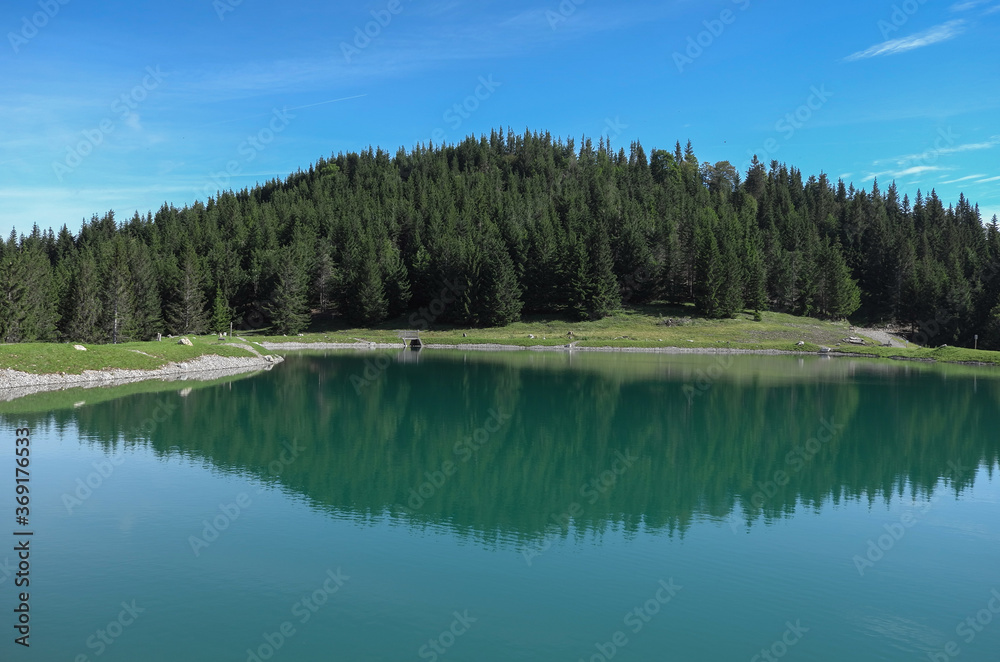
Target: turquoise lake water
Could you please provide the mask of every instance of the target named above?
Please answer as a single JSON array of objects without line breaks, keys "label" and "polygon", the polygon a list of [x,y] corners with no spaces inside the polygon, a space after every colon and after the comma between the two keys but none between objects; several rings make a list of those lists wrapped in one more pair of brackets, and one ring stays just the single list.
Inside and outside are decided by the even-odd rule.
[{"label": "turquoise lake water", "polygon": [[[1000,371],[820,357],[424,352],[295,354],[264,374],[212,384],[178,383],[101,402],[96,390],[34,396],[0,410],[0,522],[1,659],[42,661],[467,660],[853,660],[1000,660]],[[16,588],[15,428],[31,427],[30,588]],[[31,648],[15,645],[17,593],[30,589]]]}]

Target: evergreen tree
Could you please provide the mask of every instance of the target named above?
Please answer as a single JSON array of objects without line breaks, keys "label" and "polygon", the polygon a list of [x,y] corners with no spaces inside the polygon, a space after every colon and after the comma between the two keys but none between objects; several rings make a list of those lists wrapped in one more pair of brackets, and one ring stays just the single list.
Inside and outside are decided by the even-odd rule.
[{"label": "evergreen tree", "polygon": [[54,298],[55,290],[49,261],[38,242],[23,242],[21,246],[13,232],[0,253],[0,340],[9,343],[54,340],[57,320],[57,303]]},{"label": "evergreen tree", "polygon": [[718,269],[721,275],[721,281],[718,293],[719,310],[718,315],[722,317],[732,317],[744,307],[744,290],[746,286],[745,269],[740,257],[740,250],[746,246],[736,220],[731,215],[727,207],[726,213],[720,223],[720,239],[718,247],[720,262]]},{"label": "evergreen tree", "polygon": [[614,271],[614,265],[607,233],[601,227],[594,231],[591,241],[589,284],[590,293],[588,305],[588,314],[591,319],[600,319],[607,316],[620,307],[620,290]]},{"label": "evergreen tree", "polygon": [[73,274],[70,289],[72,304],[69,308],[70,316],[64,333],[69,339],[84,342],[98,342],[102,337],[99,322],[101,310],[101,284],[96,261],[91,250],[86,248],[80,252],[77,267]]},{"label": "evergreen tree", "polygon": [[380,323],[386,319],[389,311],[381,269],[371,239],[364,236],[355,236],[348,239],[344,259],[346,287],[342,295],[345,300],[345,309],[352,322],[365,326],[372,326]]},{"label": "evergreen tree", "polygon": [[318,250],[313,277],[312,286],[310,290],[313,296],[312,301],[320,313],[329,312],[334,305],[334,293],[338,284],[339,274],[329,248],[324,244]]},{"label": "evergreen tree", "polygon": [[203,333],[207,326],[207,318],[205,310],[205,298],[202,288],[202,276],[197,265],[197,260],[192,248],[185,253],[180,269],[179,279],[174,292],[174,300],[168,307],[168,319],[173,334],[182,335]]},{"label": "evergreen tree", "polygon": [[714,230],[714,214],[708,211],[697,231],[697,241],[698,245],[696,261],[695,292],[695,304],[700,311],[709,317],[720,317],[726,315],[719,295],[725,279],[723,262]]},{"label": "evergreen tree", "polygon": [[860,305],[860,290],[856,282],[852,278],[838,243],[833,244],[827,241],[822,248],[819,267],[820,273],[816,296],[817,313],[822,316],[832,318],[846,318],[855,312]]},{"label": "evergreen tree", "polygon": [[296,334],[304,330],[308,325],[310,317],[307,292],[306,274],[302,267],[303,261],[300,251],[294,245],[282,250],[277,264],[275,284],[266,311],[272,322],[275,332],[283,334]]},{"label": "evergreen tree", "polygon": [[566,309],[573,316],[581,320],[589,319],[591,312],[592,286],[592,272],[585,242],[579,239],[575,234],[571,234],[567,239],[563,261],[565,265],[567,284],[565,295]]},{"label": "evergreen tree", "polygon": [[106,342],[116,343],[130,341],[136,333],[134,311],[134,298],[132,288],[132,277],[129,267],[130,262],[125,237],[120,234],[104,242],[99,267],[103,284],[102,293],[101,319],[102,335]]},{"label": "evergreen tree", "polygon": [[411,298],[410,282],[408,272],[399,250],[388,238],[383,241],[381,257],[382,276],[387,300],[387,316],[396,317],[406,312]]},{"label": "evergreen tree", "polygon": [[481,272],[481,285],[480,289],[481,303],[476,321],[485,326],[503,326],[519,320],[523,304],[520,299],[520,292],[513,263],[500,237],[495,232],[486,238],[484,249],[484,267]]},{"label": "evergreen tree", "polygon": [[211,328],[217,333],[228,333],[232,318],[230,309],[222,293],[222,289],[217,287],[216,295],[214,301],[211,322]]},{"label": "evergreen tree", "polygon": [[535,224],[530,227],[528,241],[528,255],[527,262],[524,266],[525,271],[523,287],[525,308],[533,312],[550,311],[558,305],[559,293],[559,284],[562,277],[561,273],[563,266],[560,259],[558,242],[551,222],[546,212]]},{"label": "evergreen tree", "polygon": [[135,340],[149,340],[162,331],[162,305],[159,290],[159,280],[157,271],[151,258],[149,248],[139,240],[130,238],[127,243],[130,279],[130,286],[133,304],[131,334]]},{"label": "evergreen tree", "polygon": [[359,268],[356,280],[355,301],[353,307],[353,320],[360,324],[367,326],[374,326],[385,320],[388,315],[388,305],[379,267],[374,261],[365,261]]},{"label": "evergreen tree", "polygon": [[743,298],[746,306],[756,312],[764,310],[768,307],[766,287],[767,275],[767,270],[762,249],[758,237],[753,235],[745,240],[745,279],[743,293]]}]

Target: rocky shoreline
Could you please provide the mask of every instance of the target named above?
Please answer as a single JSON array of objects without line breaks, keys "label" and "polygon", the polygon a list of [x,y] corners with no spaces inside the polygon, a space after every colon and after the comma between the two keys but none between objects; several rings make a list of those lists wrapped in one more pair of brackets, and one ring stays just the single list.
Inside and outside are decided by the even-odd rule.
[{"label": "rocky shoreline", "polygon": [[[632,353],[681,354],[747,354],[770,355],[817,355],[817,352],[768,349],[761,349],[678,347],[592,347],[573,345],[534,345],[528,346],[487,343],[473,344],[439,344],[429,343],[424,345],[424,349],[439,349],[481,351],[503,351],[606,352]],[[363,351],[381,349],[404,349],[403,343],[311,343],[289,342],[275,343],[265,342],[258,345],[270,351],[333,350],[355,349]],[[833,351],[823,355],[842,355],[841,352]]]},{"label": "rocky shoreline", "polygon": [[126,369],[88,370],[80,374],[32,374],[9,369],[0,369],[0,401],[9,401],[35,393],[73,388],[89,388],[121,385],[148,380],[176,381],[193,380],[211,380],[252,371],[267,370],[284,360],[281,356],[225,357],[214,355],[205,355],[187,362],[169,363],[155,370],[132,370]]}]

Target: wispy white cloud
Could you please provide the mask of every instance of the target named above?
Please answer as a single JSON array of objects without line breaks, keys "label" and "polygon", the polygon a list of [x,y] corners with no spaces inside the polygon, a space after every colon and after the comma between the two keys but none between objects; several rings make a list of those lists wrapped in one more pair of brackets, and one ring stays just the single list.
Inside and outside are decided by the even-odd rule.
[{"label": "wispy white cloud", "polygon": [[453,11],[462,4],[445,0],[420,11],[418,20],[389,30],[365,47],[359,48],[349,33],[337,38],[326,52],[282,59],[237,61],[224,68],[213,66],[181,73],[172,81],[171,92],[183,98],[197,98],[200,102],[233,100],[278,92],[343,91],[372,87],[380,81],[414,75],[421,71],[434,70],[447,63],[523,56],[534,50],[644,23],[671,15],[669,9],[656,6],[614,7],[605,8],[581,4],[571,12],[560,13],[558,3],[552,5],[558,18],[553,25],[552,9],[541,8],[519,11],[507,9],[473,15]]},{"label": "wispy white cloud", "polygon": [[888,177],[894,179],[900,179],[906,177],[911,177],[925,173],[945,171],[950,169],[939,166],[924,166],[915,166],[908,168],[882,171],[878,172],[869,172],[863,181],[869,181],[876,178],[881,178]]},{"label": "wispy white cloud", "polygon": [[979,184],[1000,181],[1000,176],[996,176],[994,177],[978,180],[975,183]]},{"label": "wispy white cloud", "polygon": [[1000,136],[993,136],[987,141],[976,143],[970,143],[948,147],[933,147],[922,153],[911,154],[885,159],[875,160],[874,165],[882,165],[888,163],[895,163],[901,166],[915,161],[926,160],[932,157],[939,157],[943,155],[988,149],[998,146],[1000,146]]},{"label": "wispy white cloud", "polygon": [[[967,1],[957,3],[951,6],[950,10],[954,12],[959,12],[972,10],[978,7],[988,4],[994,0],[965,0]],[[1000,11],[1000,5],[995,5],[986,9],[982,13],[982,15],[989,15]]]},{"label": "wispy white cloud", "polygon": [[965,0],[965,1],[957,3],[951,6],[949,10],[956,12],[967,11],[975,8],[980,5],[987,4],[991,0]]},{"label": "wispy white cloud", "polygon": [[937,166],[915,166],[891,173],[896,178],[917,175],[929,172],[934,172],[943,170],[945,169]]},{"label": "wispy white cloud", "polygon": [[965,20],[952,20],[919,33],[903,38],[890,40],[872,46],[865,50],[856,52],[845,58],[845,61],[853,61],[886,55],[893,55],[928,46],[951,39],[960,34],[964,30]]},{"label": "wispy white cloud", "polygon": [[954,179],[945,181],[941,181],[940,184],[952,184],[972,180],[982,178],[987,176],[984,174],[977,174]]}]

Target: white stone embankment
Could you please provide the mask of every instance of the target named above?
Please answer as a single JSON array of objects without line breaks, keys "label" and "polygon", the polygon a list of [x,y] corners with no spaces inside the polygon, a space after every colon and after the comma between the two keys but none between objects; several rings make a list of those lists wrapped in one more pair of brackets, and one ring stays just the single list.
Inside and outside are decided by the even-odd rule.
[{"label": "white stone embankment", "polygon": [[147,380],[210,380],[242,373],[269,369],[283,360],[281,356],[228,357],[205,355],[189,361],[177,363],[169,363],[155,370],[133,370],[125,369],[87,370],[80,374],[57,373],[53,374],[32,374],[9,369],[0,369],[0,401],[8,401],[34,393],[80,387],[85,388],[114,386]]}]

